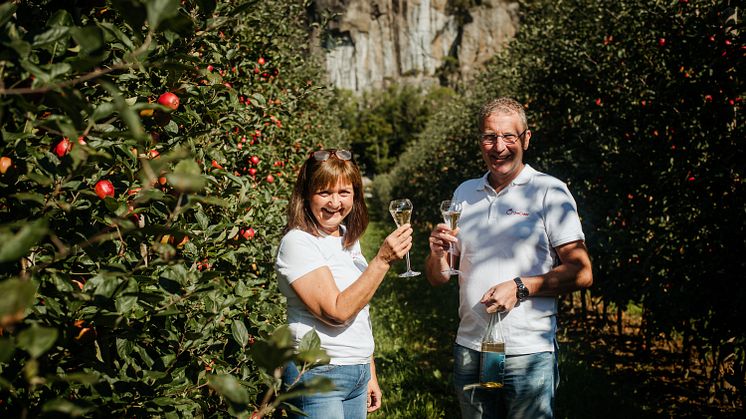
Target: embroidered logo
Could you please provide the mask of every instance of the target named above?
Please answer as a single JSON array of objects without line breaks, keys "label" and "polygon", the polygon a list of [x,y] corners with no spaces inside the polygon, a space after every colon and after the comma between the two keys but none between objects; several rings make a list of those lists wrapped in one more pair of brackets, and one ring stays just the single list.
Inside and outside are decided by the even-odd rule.
[{"label": "embroidered logo", "polygon": [[516,210],[515,210],[512,208],[511,208],[506,211],[506,215],[511,216],[509,215],[514,215],[526,217],[529,216],[529,213],[524,211]]}]

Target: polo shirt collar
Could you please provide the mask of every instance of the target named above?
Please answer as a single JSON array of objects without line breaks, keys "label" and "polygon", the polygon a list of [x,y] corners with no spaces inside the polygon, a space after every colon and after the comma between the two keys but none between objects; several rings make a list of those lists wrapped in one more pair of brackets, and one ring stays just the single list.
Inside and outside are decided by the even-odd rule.
[{"label": "polo shirt collar", "polygon": [[[519,174],[511,183],[509,186],[519,186],[524,185],[530,182],[533,177],[537,172],[529,165],[525,163],[524,167]],[[481,177],[482,181],[477,189],[477,190],[482,191],[487,187],[492,188],[489,182],[489,176],[490,172],[488,171]]]}]

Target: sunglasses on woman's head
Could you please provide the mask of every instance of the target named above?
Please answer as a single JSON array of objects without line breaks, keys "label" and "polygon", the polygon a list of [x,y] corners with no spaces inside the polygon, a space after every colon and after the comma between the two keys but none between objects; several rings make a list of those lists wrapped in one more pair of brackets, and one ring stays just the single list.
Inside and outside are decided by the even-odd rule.
[{"label": "sunglasses on woman's head", "polygon": [[312,155],[316,161],[327,161],[332,155],[336,156],[339,160],[348,161],[352,159],[352,154],[350,151],[341,149],[331,149],[327,150],[321,150],[313,152]]}]

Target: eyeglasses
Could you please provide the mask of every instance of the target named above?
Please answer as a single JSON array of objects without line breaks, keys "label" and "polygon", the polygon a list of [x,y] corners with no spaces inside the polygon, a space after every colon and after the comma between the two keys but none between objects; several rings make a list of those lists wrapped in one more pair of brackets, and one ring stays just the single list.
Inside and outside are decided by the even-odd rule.
[{"label": "eyeglasses", "polygon": [[350,151],[341,149],[330,149],[328,150],[321,150],[315,151],[311,153],[315,160],[320,162],[326,161],[333,155],[340,160],[345,161],[350,161],[352,158],[352,154]]},{"label": "eyeglasses", "polygon": [[497,142],[498,138],[502,138],[503,142],[507,145],[511,145],[515,143],[526,133],[527,129],[526,129],[518,135],[509,133],[507,134],[499,135],[492,133],[486,133],[481,135],[481,141],[483,145],[488,146],[494,146]]}]

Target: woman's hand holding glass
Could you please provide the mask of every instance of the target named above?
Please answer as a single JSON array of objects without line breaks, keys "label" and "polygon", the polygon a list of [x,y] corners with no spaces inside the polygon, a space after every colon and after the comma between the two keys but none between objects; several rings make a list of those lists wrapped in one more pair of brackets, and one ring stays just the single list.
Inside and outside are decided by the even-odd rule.
[{"label": "woman's hand holding glass", "polygon": [[377,256],[380,259],[390,265],[394,261],[403,259],[412,247],[412,238],[413,230],[410,224],[407,223],[399,227],[386,237],[378,251]]}]

